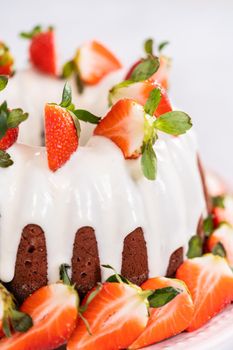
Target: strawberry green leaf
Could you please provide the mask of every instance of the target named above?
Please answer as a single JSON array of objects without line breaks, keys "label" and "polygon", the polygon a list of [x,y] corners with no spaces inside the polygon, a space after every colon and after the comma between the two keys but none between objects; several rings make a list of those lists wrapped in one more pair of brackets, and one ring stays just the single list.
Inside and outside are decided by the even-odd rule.
[{"label": "strawberry green leaf", "polygon": [[102,267],[113,270],[115,273],[116,278],[118,283],[123,283],[124,282],[121,278],[121,277],[116,271],[113,267],[107,264],[107,265],[104,264],[100,266],[102,266]]},{"label": "strawberry green leaf", "polygon": [[216,207],[223,208],[224,210],[225,206],[224,201],[224,196],[215,196],[217,197],[213,197],[212,200],[213,206]]},{"label": "strawberry green leaf", "polygon": [[14,330],[18,332],[25,332],[29,330],[33,325],[33,322],[31,317],[27,314],[16,310],[12,310],[11,313],[11,323]]},{"label": "strawberry green leaf", "polygon": [[131,74],[130,79],[131,80],[132,80],[135,82],[143,81],[149,78],[158,70],[159,66],[159,61],[158,57],[155,57],[150,55],[148,58],[142,60],[134,69]]},{"label": "strawberry green leaf", "polygon": [[27,39],[31,39],[36,35],[42,32],[42,27],[39,25],[35,26],[32,30],[33,31],[27,32],[22,32],[20,33],[20,37]]},{"label": "strawberry green leaf", "polygon": [[68,79],[66,78],[68,78],[72,75],[76,68],[75,69],[75,65],[73,60],[66,62],[63,67],[62,74],[62,78]]},{"label": "strawberry green leaf", "polygon": [[149,143],[143,146],[141,161],[141,165],[143,173],[146,178],[150,180],[154,180],[156,179],[157,169],[157,160],[156,155],[154,151],[153,147],[151,143]]},{"label": "strawberry green leaf", "polygon": [[152,55],[153,55],[153,39],[149,38],[151,39],[147,39],[144,44],[144,49],[147,54]]},{"label": "strawberry green leaf", "polygon": [[80,123],[77,117],[76,116],[73,112],[74,111],[68,110],[73,120],[76,130],[78,138],[80,137],[81,129]]},{"label": "strawberry green leaf", "polygon": [[86,311],[89,305],[92,301],[98,294],[100,291],[102,287],[102,284],[99,283],[95,288],[89,295],[84,305],[80,306],[78,311],[82,313]]},{"label": "strawberry green leaf", "polygon": [[160,102],[161,98],[161,93],[160,89],[156,88],[151,91],[149,96],[147,100],[145,106],[144,104],[144,109],[146,113],[153,116]]},{"label": "strawberry green leaf", "polygon": [[203,255],[203,241],[201,237],[197,235],[196,235],[192,237],[191,238],[189,241],[189,246],[187,254],[187,257],[190,259],[197,257],[199,257]]},{"label": "strawberry green leaf", "polygon": [[2,139],[5,135],[7,131],[7,114],[4,110],[0,110],[0,139]]},{"label": "strawberry green leaf", "polygon": [[[115,274],[113,275],[111,275],[106,281],[106,282],[117,283],[119,282],[117,278],[117,275]],[[119,275],[122,281],[123,282],[127,284],[129,284],[129,282],[126,278],[119,274],[118,277]]]},{"label": "strawberry green leaf", "polygon": [[67,270],[71,268],[70,267],[68,264],[62,264],[59,269],[60,279],[65,285],[69,285],[70,287],[71,283],[70,278],[69,278]]},{"label": "strawberry green leaf", "polygon": [[67,82],[66,81],[63,91],[62,96],[62,100],[60,104],[61,107],[67,108],[72,102],[72,92],[70,84]]},{"label": "strawberry green leaf", "polygon": [[101,119],[101,118],[96,116],[89,112],[85,110],[79,109],[75,110],[73,112],[79,120],[80,120],[94,124],[98,124]]},{"label": "strawberry green leaf", "polygon": [[18,108],[19,109],[14,109],[9,112],[7,119],[7,125],[8,129],[18,127],[20,123],[28,119],[28,113],[24,113],[22,109]]},{"label": "strawberry green leaf", "polygon": [[163,288],[155,290],[153,294],[148,297],[148,299],[150,307],[157,308],[161,307],[165,305],[171,301],[178,295],[182,292],[181,290],[171,287],[166,287],[164,288]]},{"label": "strawberry green leaf", "polygon": [[79,73],[80,72],[76,72],[76,74],[75,79],[77,88],[79,93],[82,94],[84,90],[84,84]]},{"label": "strawberry green leaf", "polygon": [[2,321],[2,324],[3,332],[7,338],[10,338],[12,335],[11,330],[10,321],[8,317],[4,317]]},{"label": "strawberry green leaf", "polygon": [[227,253],[226,255],[226,251],[222,243],[220,242],[219,242],[213,247],[212,251],[213,255],[217,255],[222,257],[226,257]]},{"label": "strawberry green leaf", "polygon": [[172,111],[166,113],[162,115],[154,122],[154,126],[159,130],[169,134],[171,134],[175,136],[182,134],[189,130],[192,126],[191,118],[185,113],[180,111]]},{"label": "strawberry green leaf", "polygon": [[169,41],[165,41],[161,42],[158,46],[158,51],[161,52],[168,44],[169,46]]},{"label": "strawberry green leaf", "polygon": [[5,168],[6,168],[12,165],[13,163],[13,162],[9,154],[4,151],[0,150],[0,167]]},{"label": "strawberry green leaf", "polygon": [[8,77],[3,75],[0,75],[0,90],[1,92],[4,88],[5,89],[6,86],[8,82]]},{"label": "strawberry green leaf", "polygon": [[209,215],[204,219],[203,224],[203,229],[206,237],[208,237],[213,233],[214,227],[213,219],[212,215]]}]

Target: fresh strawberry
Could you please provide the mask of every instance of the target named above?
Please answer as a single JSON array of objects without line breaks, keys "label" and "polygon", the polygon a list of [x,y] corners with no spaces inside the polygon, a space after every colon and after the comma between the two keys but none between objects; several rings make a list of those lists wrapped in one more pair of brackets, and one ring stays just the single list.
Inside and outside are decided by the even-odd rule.
[{"label": "fresh strawberry", "polygon": [[20,310],[29,314],[33,321],[33,326],[24,334],[15,333],[11,338],[5,338],[0,341],[0,349],[3,350],[52,350],[64,344],[70,337],[76,325],[78,313],[78,305],[79,301],[77,293],[73,287],[60,283],[47,286],[41,288],[32,294],[23,304]]},{"label": "fresh strawberry", "polygon": [[73,61],[74,63],[74,68],[79,74],[81,81],[85,84],[93,85],[97,84],[100,80],[110,73],[117,70],[121,68],[121,64],[117,58],[105,47],[100,43],[96,41],[92,41],[85,44],[79,48],[75,57]]},{"label": "fresh strawberry", "polygon": [[180,290],[173,288],[161,288],[157,290],[148,290],[144,291],[139,287],[132,284],[124,283],[121,277],[117,274],[110,277],[107,282],[100,286],[99,290],[92,299],[86,301],[87,307],[83,306],[84,310],[82,317],[89,326],[89,333],[81,318],[79,321],[76,329],[68,343],[67,350],[73,350],[77,349],[82,350],[94,350],[98,349],[113,350],[128,348],[131,343],[138,337],[145,328],[148,320],[148,308],[149,304],[153,306],[157,305],[161,306],[165,305],[179,294]]},{"label": "fresh strawberry", "polygon": [[71,156],[78,148],[80,127],[78,119],[75,115],[74,106],[72,103],[72,94],[70,85],[66,83],[63,90],[62,98],[62,102],[58,105],[53,103],[51,104],[46,104],[45,109],[45,141],[46,145],[48,162],[49,168],[53,171],[55,171],[65,164],[69,160]]},{"label": "fresh strawberry", "polygon": [[149,320],[145,329],[129,348],[130,349],[137,349],[156,343],[180,333],[188,327],[192,319],[194,310],[193,302],[190,294],[184,282],[174,279],[170,279],[162,277],[158,277],[156,278],[152,278],[147,281],[140,287],[145,290],[153,290],[168,287],[173,287],[180,290],[182,292],[168,304],[159,308],[151,308]]},{"label": "fresh strawberry", "polygon": [[183,280],[186,284],[192,296],[194,304],[194,316],[187,330],[189,331],[193,331],[199,328],[209,321],[213,317],[222,310],[222,309],[233,301],[233,274],[225,258],[211,254],[207,254],[202,257],[186,260],[179,268],[176,275],[177,278]]},{"label": "fresh strawberry", "polygon": [[[148,71],[148,77],[145,79],[151,78],[161,85],[164,89],[168,89],[168,76],[170,65],[170,59],[167,57],[161,54],[162,49],[166,46],[167,46],[168,42],[164,42],[160,44],[159,44],[157,49],[159,56],[159,63],[159,67],[153,72]],[[134,72],[143,61],[154,59],[158,59],[158,57],[155,56],[153,52],[153,39],[149,39],[145,41],[144,45],[144,49],[147,56],[146,58],[143,58],[137,61],[130,69],[125,78],[125,80],[132,80]]]},{"label": "fresh strawberry", "polygon": [[[159,59],[160,65],[158,69],[155,73],[151,75],[150,79],[151,79],[157,82],[163,89],[167,90],[168,88],[168,79],[170,64],[170,60],[166,57],[161,55]],[[125,78],[125,80],[130,80],[132,73],[135,69],[142,61],[143,60],[138,60],[130,69]]]},{"label": "fresh strawberry", "polygon": [[233,267],[233,227],[226,223],[222,223],[210,236],[208,239],[207,244],[208,249],[211,253],[217,249],[221,249],[223,255],[226,255],[226,258],[230,266]]},{"label": "fresh strawberry", "polygon": [[68,343],[67,348],[69,350],[73,350],[77,349],[88,350],[104,349],[107,350],[122,349],[126,348],[135,340],[145,327],[148,319],[147,303],[145,297],[140,295],[140,289],[121,283],[104,283],[97,295],[89,305],[83,316],[89,324],[91,335],[89,334],[83,321],[80,319],[76,329]]},{"label": "fresh strawberry", "polygon": [[179,135],[184,133],[192,126],[191,121],[188,115],[179,111],[173,111],[163,114],[157,119],[154,118],[154,113],[158,108],[161,97],[161,90],[155,87],[151,92],[148,99],[143,107],[132,99],[125,99],[119,100],[99,123],[94,131],[94,135],[103,136],[108,138],[111,140],[120,148],[126,159],[131,159],[136,158],[142,155],[141,162],[142,170],[145,177],[150,180],[155,180],[156,176],[156,156],[153,146],[157,139],[158,139],[157,130],[159,130],[172,135]]},{"label": "fresh strawberry", "polygon": [[31,326],[32,328],[32,320],[30,316],[24,313],[17,310],[16,309],[14,301],[14,297],[10,294],[2,284],[0,284],[0,337],[4,336],[10,337],[11,335],[12,330],[14,331],[23,332],[27,331]]},{"label": "fresh strawberry", "polygon": [[168,82],[169,78],[170,62],[170,60],[165,56],[160,56],[159,61],[160,59],[160,66],[158,70],[153,74],[151,78],[156,81],[166,90],[167,90],[169,86]]},{"label": "fresh strawberry", "polygon": [[0,75],[4,75],[11,76],[13,73],[13,68],[14,60],[10,52],[8,47],[2,42],[0,42]]},{"label": "fresh strawberry", "polygon": [[151,91],[155,89],[155,88],[160,90],[161,96],[160,102],[154,113],[155,116],[158,117],[163,114],[172,111],[172,108],[165,89],[160,86],[157,82],[151,79],[145,81],[137,82],[126,81],[116,85],[110,91],[109,96],[109,100],[111,103],[115,103],[119,100],[123,98],[129,98],[134,100],[138,103],[144,106],[150,95]]},{"label": "fresh strawberry", "polygon": [[214,205],[213,212],[213,218],[215,226],[216,227],[218,227],[219,223],[226,222],[232,225],[233,225],[233,197],[229,195],[221,195],[223,196],[218,196],[213,198],[213,207]]},{"label": "fresh strawberry", "polygon": [[29,49],[30,55],[30,59],[32,63],[37,69],[46,74],[55,75],[57,74],[57,69],[56,65],[57,65],[55,41],[54,30],[51,28],[45,31],[42,31],[41,26],[36,26],[31,32],[27,33],[21,33],[21,36],[31,40]]},{"label": "fresh strawberry", "polygon": [[21,109],[17,108],[18,109],[9,110],[6,102],[3,102],[0,106],[0,150],[4,151],[5,150],[12,146],[16,141],[18,137],[19,130],[18,126],[19,126],[21,122],[25,121],[28,117],[28,114],[23,112]]},{"label": "fresh strawberry", "polygon": [[19,129],[17,126],[16,128],[14,128],[8,129],[5,135],[1,140],[0,138],[0,150],[5,150],[12,146],[16,141],[18,137]]},{"label": "fresh strawberry", "polygon": [[123,100],[119,100],[111,109],[105,117],[105,118],[101,120],[94,131],[94,135],[103,136],[108,138],[112,140],[122,151],[126,159],[127,158],[137,158],[141,153],[141,149],[143,144],[144,136],[144,129],[145,119],[146,115],[142,106],[138,104],[134,101],[129,99],[125,99]]},{"label": "fresh strawberry", "polygon": [[55,171],[58,169],[68,161],[73,153],[77,150],[79,141],[76,128],[73,120],[69,112],[64,108],[60,106],[52,104],[46,104],[45,109],[45,137],[49,168],[53,171]]}]

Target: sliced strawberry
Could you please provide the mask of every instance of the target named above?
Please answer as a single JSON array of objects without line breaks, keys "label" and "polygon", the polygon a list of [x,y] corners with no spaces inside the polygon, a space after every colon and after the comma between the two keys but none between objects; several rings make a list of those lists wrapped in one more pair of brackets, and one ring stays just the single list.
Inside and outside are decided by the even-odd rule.
[{"label": "sliced strawberry", "polygon": [[120,83],[115,86],[110,90],[109,99],[111,103],[115,103],[119,100],[123,98],[127,98],[134,99],[138,103],[144,106],[149,97],[151,91],[155,89],[159,89],[161,93],[161,99],[159,104],[155,111],[154,115],[157,117],[165,113],[172,111],[172,108],[165,89],[161,87],[162,86],[152,79],[140,82],[132,82],[128,81]]},{"label": "sliced strawberry", "polygon": [[144,133],[145,113],[143,107],[132,100],[128,99],[124,99],[117,102],[100,122],[94,131],[94,135],[103,136],[108,138],[112,140],[122,151],[126,159],[127,158],[136,158],[140,155],[144,137]]},{"label": "sliced strawberry", "polygon": [[83,321],[80,319],[76,329],[68,343],[67,348],[69,350],[73,350],[77,349],[82,350],[92,350],[101,349],[110,350],[125,349],[138,337],[145,327],[148,319],[147,303],[144,297],[140,294],[141,290],[140,288],[134,287],[121,283],[104,283],[96,297],[92,300],[87,309],[83,314],[83,316],[88,322],[90,329],[91,335],[89,334]]},{"label": "sliced strawberry", "polygon": [[[220,196],[214,197],[213,201],[214,201],[213,215],[213,219],[214,221],[215,227],[218,227],[219,224],[223,222],[226,222],[232,225],[233,225],[233,197],[229,195],[222,195],[224,196]],[[220,201],[220,204],[217,203]],[[215,206],[215,202],[217,202],[216,204]]]},{"label": "sliced strawberry", "polygon": [[80,77],[83,83],[93,85],[97,84],[98,82],[108,74],[121,68],[121,64],[117,58],[105,47],[100,43],[96,41],[92,41],[83,45],[77,52],[76,56],[74,60],[75,64],[77,67]]},{"label": "sliced strawberry", "polygon": [[162,277],[155,278],[152,278],[147,281],[140,287],[145,290],[153,290],[171,286],[180,290],[182,292],[168,304],[159,308],[151,308],[149,320],[145,329],[142,333],[133,343],[128,349],[137,349],[156,343],[180,333],[188,327],[192,319],[194,310],[193,302],[190,294],[185,284],[181,281],[174,279],[170,279]]},{"label": "sliced strawberry", "polygon": [[222,245],[224,249],[226,254],[226,258],[230,266],[233,267],[233,227],[225,223],[222,223],[211,235],[208,240],[207,243],[208,250],[211,252],[215,249],[219,243]]},{"label": "sliced strawberry", "polygon": [[54,31],[52,27],[47,30],[43,31],[40,26],[35,26],[31,32],[25,33],[21,33],[22,38],[31,39],[29,50],[30,55],[30,59],[33,65],[40,71],[46,74],[55,75],[57,74],[57,62],[56,51]]},{"label": "sliced strawberry", "polygon": [[16,128],[14,128],[8,129],[5,135],[1,140],[0,138],[0,150],[5,150],[12,146],[16,141],[18,137],[19,129],[17,126]]},{"label": "sliced strawberry", "polygon": [[78,146],[78,137],[76,128],[73,120],[69,111],[62,107],[54,104],[46,104],[45,109],[45,135],[47,154],[49,167],[52,171],[56,171],[58,169],[68,161],[73,153],[77,150]]},{"label": "sliced strawberry", "polygon": [[181,265],[176,274],[177,278],[183,280],[186,284],[192,296],[194,304],[194,315],[192,321],[187,329],[189,331],[193,331],[199,328],[209,321],[213,317],[222,310],[222,309],[233,301],[233,274],[225,258],[212,254],[208,254],[201,257],[187,260]]},{"label": "sliced strawberry", "polygon": [[14,60],[10,52],[8,47],[2,42],[0,42],[0,75],[6,75],[11,76],[13,73],[13,68]]},{"label": "sliced strawberry", "polygon": [[[169,70],[170,66],[170,60],[165,56],[160,56],[159,58],[160,64],[159,68],[150,78],[157,82],[158,84],[166,90],[168,89]],[[125,80],[130,80],[131,75],[134,70],[142,61],[143,60],[138,60],[130,69],[128,73],[126,75]]]},{"label": "sliced strawberry", "polygon": [[33,318],[33,326],[24,334],[15,333],[11,338],[5,338],[0,341],[0,346],[1,350],[52,350],[64,344],[69,338],[75,327],[78,314],[78,297],[77,293],[73,287],[66,285],[59,283],[43,287],[31,295],[23,304],[20,311],[26,312]]}]

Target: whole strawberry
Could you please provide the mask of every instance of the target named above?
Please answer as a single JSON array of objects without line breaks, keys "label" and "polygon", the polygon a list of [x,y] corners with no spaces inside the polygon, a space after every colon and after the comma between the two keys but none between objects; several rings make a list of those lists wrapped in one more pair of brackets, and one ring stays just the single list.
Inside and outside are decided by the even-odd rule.
[{"label": "whole strawberry", "polygon": [[25,33],[26,32],[20,33],[21,37],[31,40],[29,50],[31,63],[40,71],[44,73],[52,75],[56,75],[57,71],[56,58],[56,53],[55,42],[54,31],[52,27],[49,28],[43,32],[41,26],[35,26],[31,32]]}]

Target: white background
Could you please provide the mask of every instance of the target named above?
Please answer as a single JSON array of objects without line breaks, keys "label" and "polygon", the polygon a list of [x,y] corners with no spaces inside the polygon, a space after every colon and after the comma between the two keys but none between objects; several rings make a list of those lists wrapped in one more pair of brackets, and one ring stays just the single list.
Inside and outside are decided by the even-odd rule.
[{"label": "white background", "polygon": [[233,1],[229,0],[94,0],[13,0],[0,0],[0,39],[5,40],[10,46],[15,54],[17,67],[23,66],[27,58],[26,43],[16,35],[23,30],[29,30],[36,24],[55,25],[57,29],[57,38],[61,60],[68,59],[83,40],[95,38],[105,42],[128,66],[140,56],[142,43],[145,38],[153,37],[160,41],[165,39],[170,41],[171,45],[165,52],[173,57],[173,67],[171,75],[171,96],[175,104],[191,115],[198,134],[202,157],[208,166],[220,172],[229,180],[233,179],[233,159],[232,155],[233,145],[233,114],[232,110],[233,92]]}]

